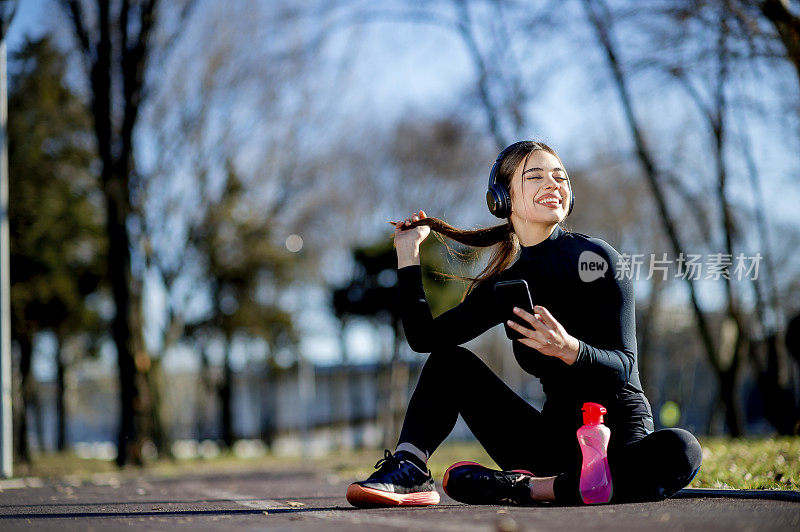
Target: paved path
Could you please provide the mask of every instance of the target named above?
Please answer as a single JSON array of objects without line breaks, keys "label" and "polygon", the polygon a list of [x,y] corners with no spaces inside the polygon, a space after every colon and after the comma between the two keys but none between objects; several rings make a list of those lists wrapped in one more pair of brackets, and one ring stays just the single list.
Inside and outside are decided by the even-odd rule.
[{"label": "paved path", "polygon": [[679,497],[658,503],[629,504],[594,507],[527,507],[468,506],[456,503],[443,494],[441,505],[425,508],[360,510],[350,507],[344,498],[346,487],[354,479],[316,470],[273,470],[237,473],[198,473],[172,478],[159,478],[152,475],[112,474],[97,475],[88,480],[42,481],[38,479],[0,481],[0,530],[98,530],[119,529],[150,530],[291,530],[308,531],[435,530],[459,532],[507,530],[678,530],[800,530],[800,492],[785,492],[766,494],[773,498],[751,498],[759,492],[739,492],[740,497],[719,497],[719,492],[690,490]]}]

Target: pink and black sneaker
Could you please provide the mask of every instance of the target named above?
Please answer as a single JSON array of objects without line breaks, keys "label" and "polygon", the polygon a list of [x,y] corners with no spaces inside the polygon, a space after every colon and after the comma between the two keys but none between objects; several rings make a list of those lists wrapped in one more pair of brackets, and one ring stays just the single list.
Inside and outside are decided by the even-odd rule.
[{"label": "pink and black sneaker", "polygon": [[387,449],[383,458],[376,463],[377,470],[364,481],[357,482],[350,485],[346,496],[349,503],[357,507],[416,506],[434,505],[439,503],[440,499],[439,493],[435,489],[434,481],[429,470],[424,470],[401,452],[394,455]]},{"label": "pink and black sneaker", "polygon": [[491,469],[474,462],[458,462],[449,467],[443,476],[443,488],[446,494],[457,501],[468,504],[493,505],[526,505],[533,504],[530,493],[530,479],[534,474],[525,470],[501,471]]}]

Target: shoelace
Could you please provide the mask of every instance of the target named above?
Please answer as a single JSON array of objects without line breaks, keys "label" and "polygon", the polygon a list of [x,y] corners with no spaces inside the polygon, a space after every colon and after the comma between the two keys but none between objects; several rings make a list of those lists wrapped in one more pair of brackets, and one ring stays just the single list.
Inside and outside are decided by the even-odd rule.
[{"label": "shoelace", "polygon": [[385,449],[384,457],[377,462],[374,467],[377,469],[381,469],[386,466],[390,468],[399,465],[399,460],[391,453],[389,449]]},{"label": "shoelace", "polygon": [[[496,479],[500,480],[501,484],[503,484],[505,488],[510,490],[515,491],[521,488],[521,486],[525,486],[526,476],[521,473],[514,476],[500,475],[496,475]],[[520,504],[519,500],[512,496],[507,497],[503,497],[502,500],[507,503]]]},{"label": "shoelace", "polygon": [[384,458],[380,459],[374,466],[378,471],[385,470],[392,473],[398,480],[403,482],[412,480],[412,469],[400,467],[402,460],[395,456],[387,449],[385,449]]},{"label": "shoelace", "polygon": [[503,471],[495,475],[496,479],[500,480],[502,483],[513,487],[524,480],[525,475],[518,473],[514,474],[511,472]]}]

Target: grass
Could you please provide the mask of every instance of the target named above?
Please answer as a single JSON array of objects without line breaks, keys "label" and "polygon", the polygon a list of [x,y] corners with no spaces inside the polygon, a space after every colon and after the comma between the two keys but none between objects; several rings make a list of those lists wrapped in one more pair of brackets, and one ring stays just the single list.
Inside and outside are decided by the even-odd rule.
[{"label": "grass", "polygon": [[700,438],[703,449],[703,464],[698,474],[692,482],[691,487],[715,488],[800,490],[800,436],[788,437],[734,439],[728,438]]},{"label": "grass", "polygon": [[[236,458],[232,453],[224,453],[215,458],[179,461],[162,460],[147,465],[144,469],[132,468],[120,470],[111,461],[81,459],[70,453],[38,456],[31,466],[15,466],[15,475],[55,479],[63,478],[90,479],[107,475],[123,477],[145,474],[160,477],[171,477],[201,472],[206,473],[234,474],[254,471],[313,467],[348,479],[365,478],[373,469],[373,465],[383,455],[378,449],[353,452],[338,453],[322,458],[286,458],[269,455],[258,458],[246,459]],[[701,438],[704,451],[703,466],[689,487],[748,489],[771,489],[800,490],[800,437],[777,437],[740,439],[720,438]],[[434,454],[429,464],[435,478],[440,479],[446,468],[456,461],[465,460],[477,461],[490,466],[494,464],[482,448],[474,443],[446,443]]]}]

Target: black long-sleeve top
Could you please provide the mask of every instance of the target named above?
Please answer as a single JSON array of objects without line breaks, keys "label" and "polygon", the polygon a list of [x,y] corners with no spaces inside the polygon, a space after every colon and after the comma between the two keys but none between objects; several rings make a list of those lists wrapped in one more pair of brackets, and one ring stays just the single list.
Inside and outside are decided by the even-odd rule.
[{"label": "black long-sleeve top", "polygon": [[[612,429],[612,439],[633,440],[652,430],[652,412],[642,390],[638,372],[633,288],[631,280],[622,274],[617,278],[619,253],[603,240],[578,233],[564,231],[557,225],[549,237],[536,245],[522,248],[519,259],[505,271],[478,284],[460,304],[434,318],[431,313],[423,288],[420,266],[408,266],[398,270],[401,318],[408,343],[415,352],[428,353],[442,347],[463,344],[512,316],[512,309],[499,308],[494,292],[494,284],[499,281],[521,279],[527,280],[534,305],[544,306],[580,344],[578,358],[571,365],[514,341],[513,354],[523,370],[539,378],[547,398],[544,411],[562,419],[568,427],[582,424],[580,410],[583,401],[601,402],[607,409],[606,422]],[[591,271],[597,272],[591,281]],[[582,281],[580,268],[584,266]]]}]

